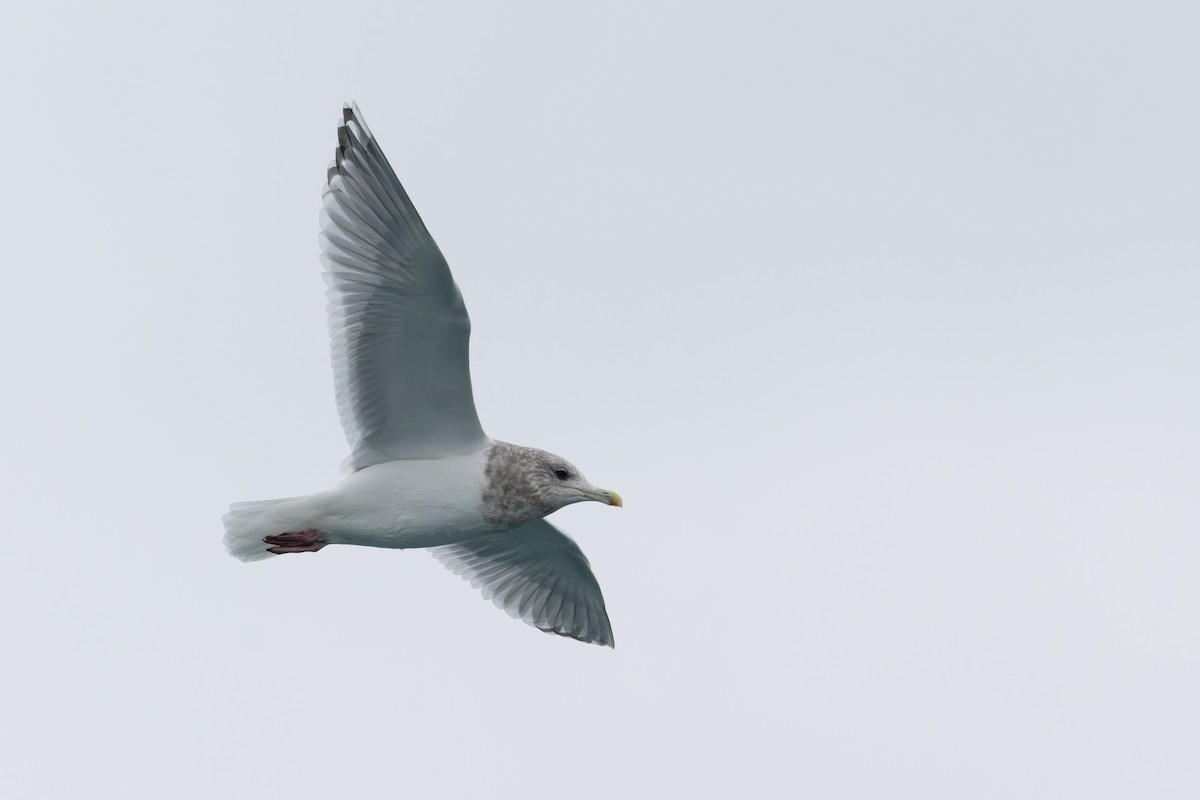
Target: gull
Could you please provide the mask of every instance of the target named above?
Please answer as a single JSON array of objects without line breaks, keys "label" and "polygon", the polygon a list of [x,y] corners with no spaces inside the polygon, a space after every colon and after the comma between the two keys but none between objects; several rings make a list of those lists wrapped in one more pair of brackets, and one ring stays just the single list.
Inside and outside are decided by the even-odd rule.
[{"label": "gull", "polygon": [[344,105],[334,162],[328,168],[319,239],[327,293],[336,404],[350,448],[345,477],[329,489],[305,496],[233,504],[223,518],[225,547],[236,559],[253,561],[347,545],[402,549],[426,548],[446,567],[464,577],[507,613],[545,632],[612,647],[613,635],[601,590],[580,547],[543,518],[564,506],[588,500],[622,507],[620,494],[593,486],[571,462],[549,452],[490,439],[480,425],[473,399],[468,357],[470,322],[464,301],[445,260],[355,104]]}]

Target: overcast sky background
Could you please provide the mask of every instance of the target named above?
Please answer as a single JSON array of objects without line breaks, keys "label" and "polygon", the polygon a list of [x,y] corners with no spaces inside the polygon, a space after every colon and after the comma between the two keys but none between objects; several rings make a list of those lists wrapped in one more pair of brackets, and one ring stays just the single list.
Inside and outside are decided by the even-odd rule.
[{"label": "overcast sky background", "polygon": [[[3,544],[0,548],[0,793],[7,797],[301,798],[440,797],[1195,798],[1200,791],[1200,503],[1200,179],[1197,14],[1193,3],[287,3],[12,4],[0,31],[3,273]],[[626,498],[624,510],[575,505],[553,517],[587,552],[605,592],[618,646],[612,651],[540,634],[506,617],[424,553],[345,548],[245,565],[222,552],[219,517],[230,502],[314,492],[335,480],[347,449],[335,413],[316,239],[321,187],[346,99],[356,99],[451,264],[474,320],[473,375],[479,415],[490,436],[556,451]]]}]

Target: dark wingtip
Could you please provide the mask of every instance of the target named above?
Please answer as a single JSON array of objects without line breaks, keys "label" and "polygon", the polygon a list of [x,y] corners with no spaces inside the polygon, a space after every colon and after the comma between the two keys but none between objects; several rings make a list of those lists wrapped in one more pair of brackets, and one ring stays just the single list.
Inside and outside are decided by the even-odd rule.
[{"label": "dark wingtip", "polygon": [[535,626],[542,632],[576,640],[585,644],[593,644],[603,647],[607,647],[615,650],[615,639],[609,630],[607,637],[603,635],[591,636],[585,638],[575,635],[573,631],[560,629]]},{"label": "dark wingtip", "polygon": [[352,138],[346,123],[354,118],[352,108],[348,104],[343,107],[344,123],[337,128],[338,145],[335,149],[335,163],[327,170],[327,182],[331,182],[335,175],[342,174],[341,167],[345,159],[345,151],[352,145]]}]

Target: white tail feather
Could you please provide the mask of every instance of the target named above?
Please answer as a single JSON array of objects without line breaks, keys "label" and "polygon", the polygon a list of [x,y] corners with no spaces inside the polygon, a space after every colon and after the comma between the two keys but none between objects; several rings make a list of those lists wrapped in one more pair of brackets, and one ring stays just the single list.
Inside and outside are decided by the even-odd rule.
[{"label": "white tail feather", "polygon": [[242,561],[257,561],[275,556],[268,551],[269,545],[262,540],[266,536],[304,529],[304,525],[297,525],[302,515],[301,509],[285,507],[305,498],[293,497],[259,501],[234,503],[223,517],[225,531],[223,542],[230,555]]}]

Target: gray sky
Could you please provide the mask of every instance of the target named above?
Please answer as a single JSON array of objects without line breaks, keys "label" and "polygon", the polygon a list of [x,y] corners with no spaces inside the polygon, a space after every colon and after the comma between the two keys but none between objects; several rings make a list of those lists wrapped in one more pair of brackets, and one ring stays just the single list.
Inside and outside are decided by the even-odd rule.
[{"label": "gray sky", "polygon": [[[219,798],[458,797],[1189,798],[1200,792],[1198,561],[1200,204],[1197,13],[1186,3],[804,4],[266,4],[210,2],[184,10],[165,4],[14,5],[0,34],[4,165],[3,478],[8,488],[0,569],[4,656],[0,664],[0,789],[6,797]],[[474,395],[490,436],[559,452],[627,500],[621,512],[585,503],[553,517],[586,551],[605,591],[618,645],[614,652],[544,635],[509,619],[423,553],[330,547],[318,555],[241,565],[221,551],[219,516],[230,502],[314,492],[334,481],[347,450],[335,415],[316,241],[321,185],[345,99],[357,100],[450,262],[474,320]]]}]

